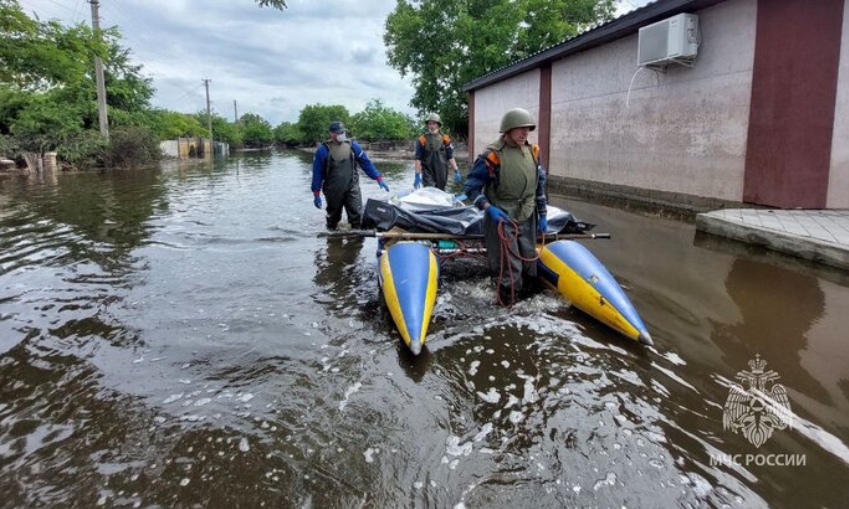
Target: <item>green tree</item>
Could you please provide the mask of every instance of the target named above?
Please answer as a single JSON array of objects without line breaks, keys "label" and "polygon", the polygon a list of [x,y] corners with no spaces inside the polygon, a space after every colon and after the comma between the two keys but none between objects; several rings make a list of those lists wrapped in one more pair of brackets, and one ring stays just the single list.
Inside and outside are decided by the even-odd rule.
[{"label": "green tree", "polygon": [[274,138],[270,124],[263,118],[257,114],[247,113],[241,116],[239,120],[242,127],[242,134],[244,142],[244,146],[250,148],[260,148],[265,147],[271,144]]},{"label": "green tree", "polygon": [[83,131],[79,114],[56,100],[55,94],[34,96],[28,106],[14,121],[11,125],[11,132],[19,141],[20,147],[27,151],[39,153],[52,149],[59,145],[65,140]]},{"label": "green tree", "polygon": [[359,138],[373,140],[382,139],[397,140],[408,139],[415,134],[415,124],[412,118],[385,106],[379,99],[372,99],[363,111],[354,115],[351,121],[352,128]]},{"label": "green tree", "polygon": [[[128,50],[120,46],[120,34],[114,29],[104,30],[99,38],[85,25],[64,26],[55,21],[43,22],[25,15],[16,0],[0,0],[0,100],[0,134],[12,135],[17,139],[16,146],[25,151],[59,150],[61,158],[66,151],[60,149],[64,143],[79,155],[78,161],[86,158],[79,153],[87,147],[100,152],[100,144],[89,143],[83,131],[97,128],[97,106],[92,64],[95,55],[101,56],[104,63],[112,125],[145,125],[145,116],[153,90],[150,80],[141,76],[141,67],[130,63]],[[94,159],[103,159],[94,154]]]},{"label": "green tree", "polygon": [[325,140],[328,138],[328,127],[331,122],[337,120],[341,121],[347,125],[350,121],[350,115],[346,107],[340,105],[324,105],[317,104],[306,106],[301,110],[297,124],[298,128],[303,134],[302,142],[312,145]]},{"label": "green tree", "polygon": [[304,136],[297,124],[290,122],[283,122],[274,128],[274,139],[276,143],[290,147],[299,145]]},{"label": "green tree", "polygon": [[213,114],[212,121],[214,139],[225,143],[229,144],[231,149],[238,149],[244,147],[243,133],[240,125],[229,122],[228,120],[221,116]]},{"label": "green tree", "polygon": [[0,84],[30,91],[45,91],[55,87],[82,81],[90,71],[92,59],[95,53],[100,54],[105,52],[105,45],[93,37],[92,31],[83,25],[65,27],[57,22],[43,22],[30,18],[25,14],[16,0],[0,0]]},{"label": "green tree", "polygon": [[202,125],[196,118],[188,114],[162,109],[151,109],[146,111],[137,117],[137,122],[129,121],[125,122],[125,125],[134,125],[148,127],[159,140],[168,140],[183,137],[195,137],[204,135],[207,131],[205,124]]},{"label": "green tree", "polygon": [[[234,124],[229,122],[222,116],[212,113],[211,116],[211,121],[213,133],[213,138],[217,141],[228,143],[232,149],[242,148],[244,145],[244,126],[241,124]],[[192,136],[209,137],[208,127],[209,123],[206,111],[199,111],[193,115],[193,119],[202,128]]]},{"label": "green tree", "polygon": [[421,112],[433,111],[440,113],[444,125],[451,131],[461,135],[467,135],[468,115],[466,97],[462,90],[463,84],[574,36],[587,29],[612,19],[616,0],[398,0],[395,10],[387,17],[384,34],[388,63],[404,76],[411,75],[415,90],[411,104]]}]

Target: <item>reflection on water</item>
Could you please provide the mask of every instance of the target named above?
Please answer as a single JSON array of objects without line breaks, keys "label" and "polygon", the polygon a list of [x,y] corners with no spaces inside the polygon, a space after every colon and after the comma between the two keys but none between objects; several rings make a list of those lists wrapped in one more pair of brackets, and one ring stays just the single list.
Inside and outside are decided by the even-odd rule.
[{"label": "reflection on water", "polygon": [[730,365],[738,359],[752,359],[758,354],[770,362],[770,368],[794,380],[794,388],[811,395],[823,392],[822,388],[815,378],[802,367],[801,354],[807,347],[807,333],[815,322],[823,316],[825,309],[825,299],[817,279],[807,274],[788,271],[778,271],[773,267],[757,261],[736,258],[726,279],[726,288],[729,296],[738,307],[741,320],[732,324],[717,324],[712,340],[725,354]]},{"label": "reflection on water", "polygon": [[[416,359],[403,346],[378,295],[374,239],[323,238],[323,212],[312,207],[310,153],[253,154],[212,163],[170,163],[155,171],[60,174],[53,180],[0,178],[0,421],[0,507],[78,506],[211,507],[514,507],[842,506],[849,494],[844,482],[849,470],[849,347],[845,341],[849,288],[846,280],[807,266],[787,265],[765,255],[694,242],[693,225],[555,197],[552,201],[614,236],[586,244],[624,285],[657,342],[654,350],[626,341],[546,292],[521,302],[510,312],[496,306],[485,268],[479,260],[444,260],[428,350]],[[796,425],[773,435],[759,450],[722,426],[722,407],[735,376],[756,353],[768,362],[788,391]],[[714,465],[712,455],[745,454],[806,454],[804,467]],[[410,163],[377,163],[393,189],[406,189],[413,180]],[[365,198],[385,195],[371,181],[362,181]]]}]

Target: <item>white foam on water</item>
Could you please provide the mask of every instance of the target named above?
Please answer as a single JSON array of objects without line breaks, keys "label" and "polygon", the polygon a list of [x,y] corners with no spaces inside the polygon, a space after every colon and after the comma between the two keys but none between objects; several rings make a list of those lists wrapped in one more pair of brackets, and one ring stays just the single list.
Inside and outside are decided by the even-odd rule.
[{"label": "white foam on water", "polygon": [[662,434],[651,431],[642,432],[646,438],[652,442],[656,444],[664,444],[667,442],[666,437]]},{"label": "white foam on water", "polygon": [[501,398],[501,394],[494,388],[490,388],[488,392],[485,394],[481,392],[477,392],[477,396],[488,403],[495,404],[499,402]]},{"label": "white foam on water", "polygon": [[605,486],[615,486],[617,478],[616,474],[611,472],[612,473],[607,473],[605,479],[599,480],[594,484],[593,489],[596,491],[600,489]]},{"label": "white foam on water", "polygon": [[171,395],[163,401],[163,404],[169,404],[179,400],[180,399],[184,397],[185,393],[181,392],[182,393]]},{"label": "white foam on water", "polygon": [[493,423],[486,423],[481,429],[481,431],[473,437],[473,442],[478,442],[484,439],[493,429]]},{"label": "white foam on water", "polygon": [[373,455],[377,452],[376,450],[372,448],[368,448],[363,454],[365,458],[366,463],[373,463],[374,461]]},{"label": "white foam on water", "polygon": [[456,436],[449,436],[446,441],[446,453],[452,456],[467,456],[473,451],[473,447],[471,442],[464,444],[460,444],[460,438]]},{"label": "white foam on water", "polygon": [[691,485],[693,492],[698,498],[705,499],[709,496],[713,489],[710,483],[700,475],[693,473],[688,473],[685,475],[681,475],[681,485]]},{"label": "white foam on water", "polygon": [[343,400],[339,403],[339,411],[343,411],[349,401],[349,397],[359,391],[363,383],[357,382],[348,388],[345,392]]},{"label": "white foam on water", "polygon": [[660,366],[656,363],[652,362],[651,365],[652,367],[657,369],[663,373],[671,379],[677,382],[683,386],[688,388],[695,392],[699,392],[695,387],[690,384],[674,373],[670,370]]},{"label": "white foam on water", "polygon": [[524,392],[522,400],[525,404],[534,402],[538,400],[539,396],[534,385],[534,379],[530,377],[525,377]]}]

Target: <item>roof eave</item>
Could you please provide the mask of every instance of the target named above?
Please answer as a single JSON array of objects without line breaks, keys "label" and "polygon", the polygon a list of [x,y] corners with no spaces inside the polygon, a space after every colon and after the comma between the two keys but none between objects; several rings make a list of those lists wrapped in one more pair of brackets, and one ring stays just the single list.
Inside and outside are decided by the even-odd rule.
[{"label": "roof eave", "polygon": [[568,40],[530,57],[519,61],[476,79],[464,85],[463,91],[468,93],[474,90],[539,67],[543,64],[558,60],[575,53],[589,49],[638,32],[639,28],[685,11],[702,9],[727,0],[658,0],[654,2]]}]

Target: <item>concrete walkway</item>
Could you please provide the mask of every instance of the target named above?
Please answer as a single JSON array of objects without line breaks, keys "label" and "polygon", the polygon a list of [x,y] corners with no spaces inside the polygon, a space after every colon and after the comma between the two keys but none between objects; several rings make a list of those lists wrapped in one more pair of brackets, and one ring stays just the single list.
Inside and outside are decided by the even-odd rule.
[{"label": "concrete walkway", "polygon": [[764,247],[802,258],[849,270],[849,210],[784,210],[762,209],[724,209],[696,215],[697,230]]}]

